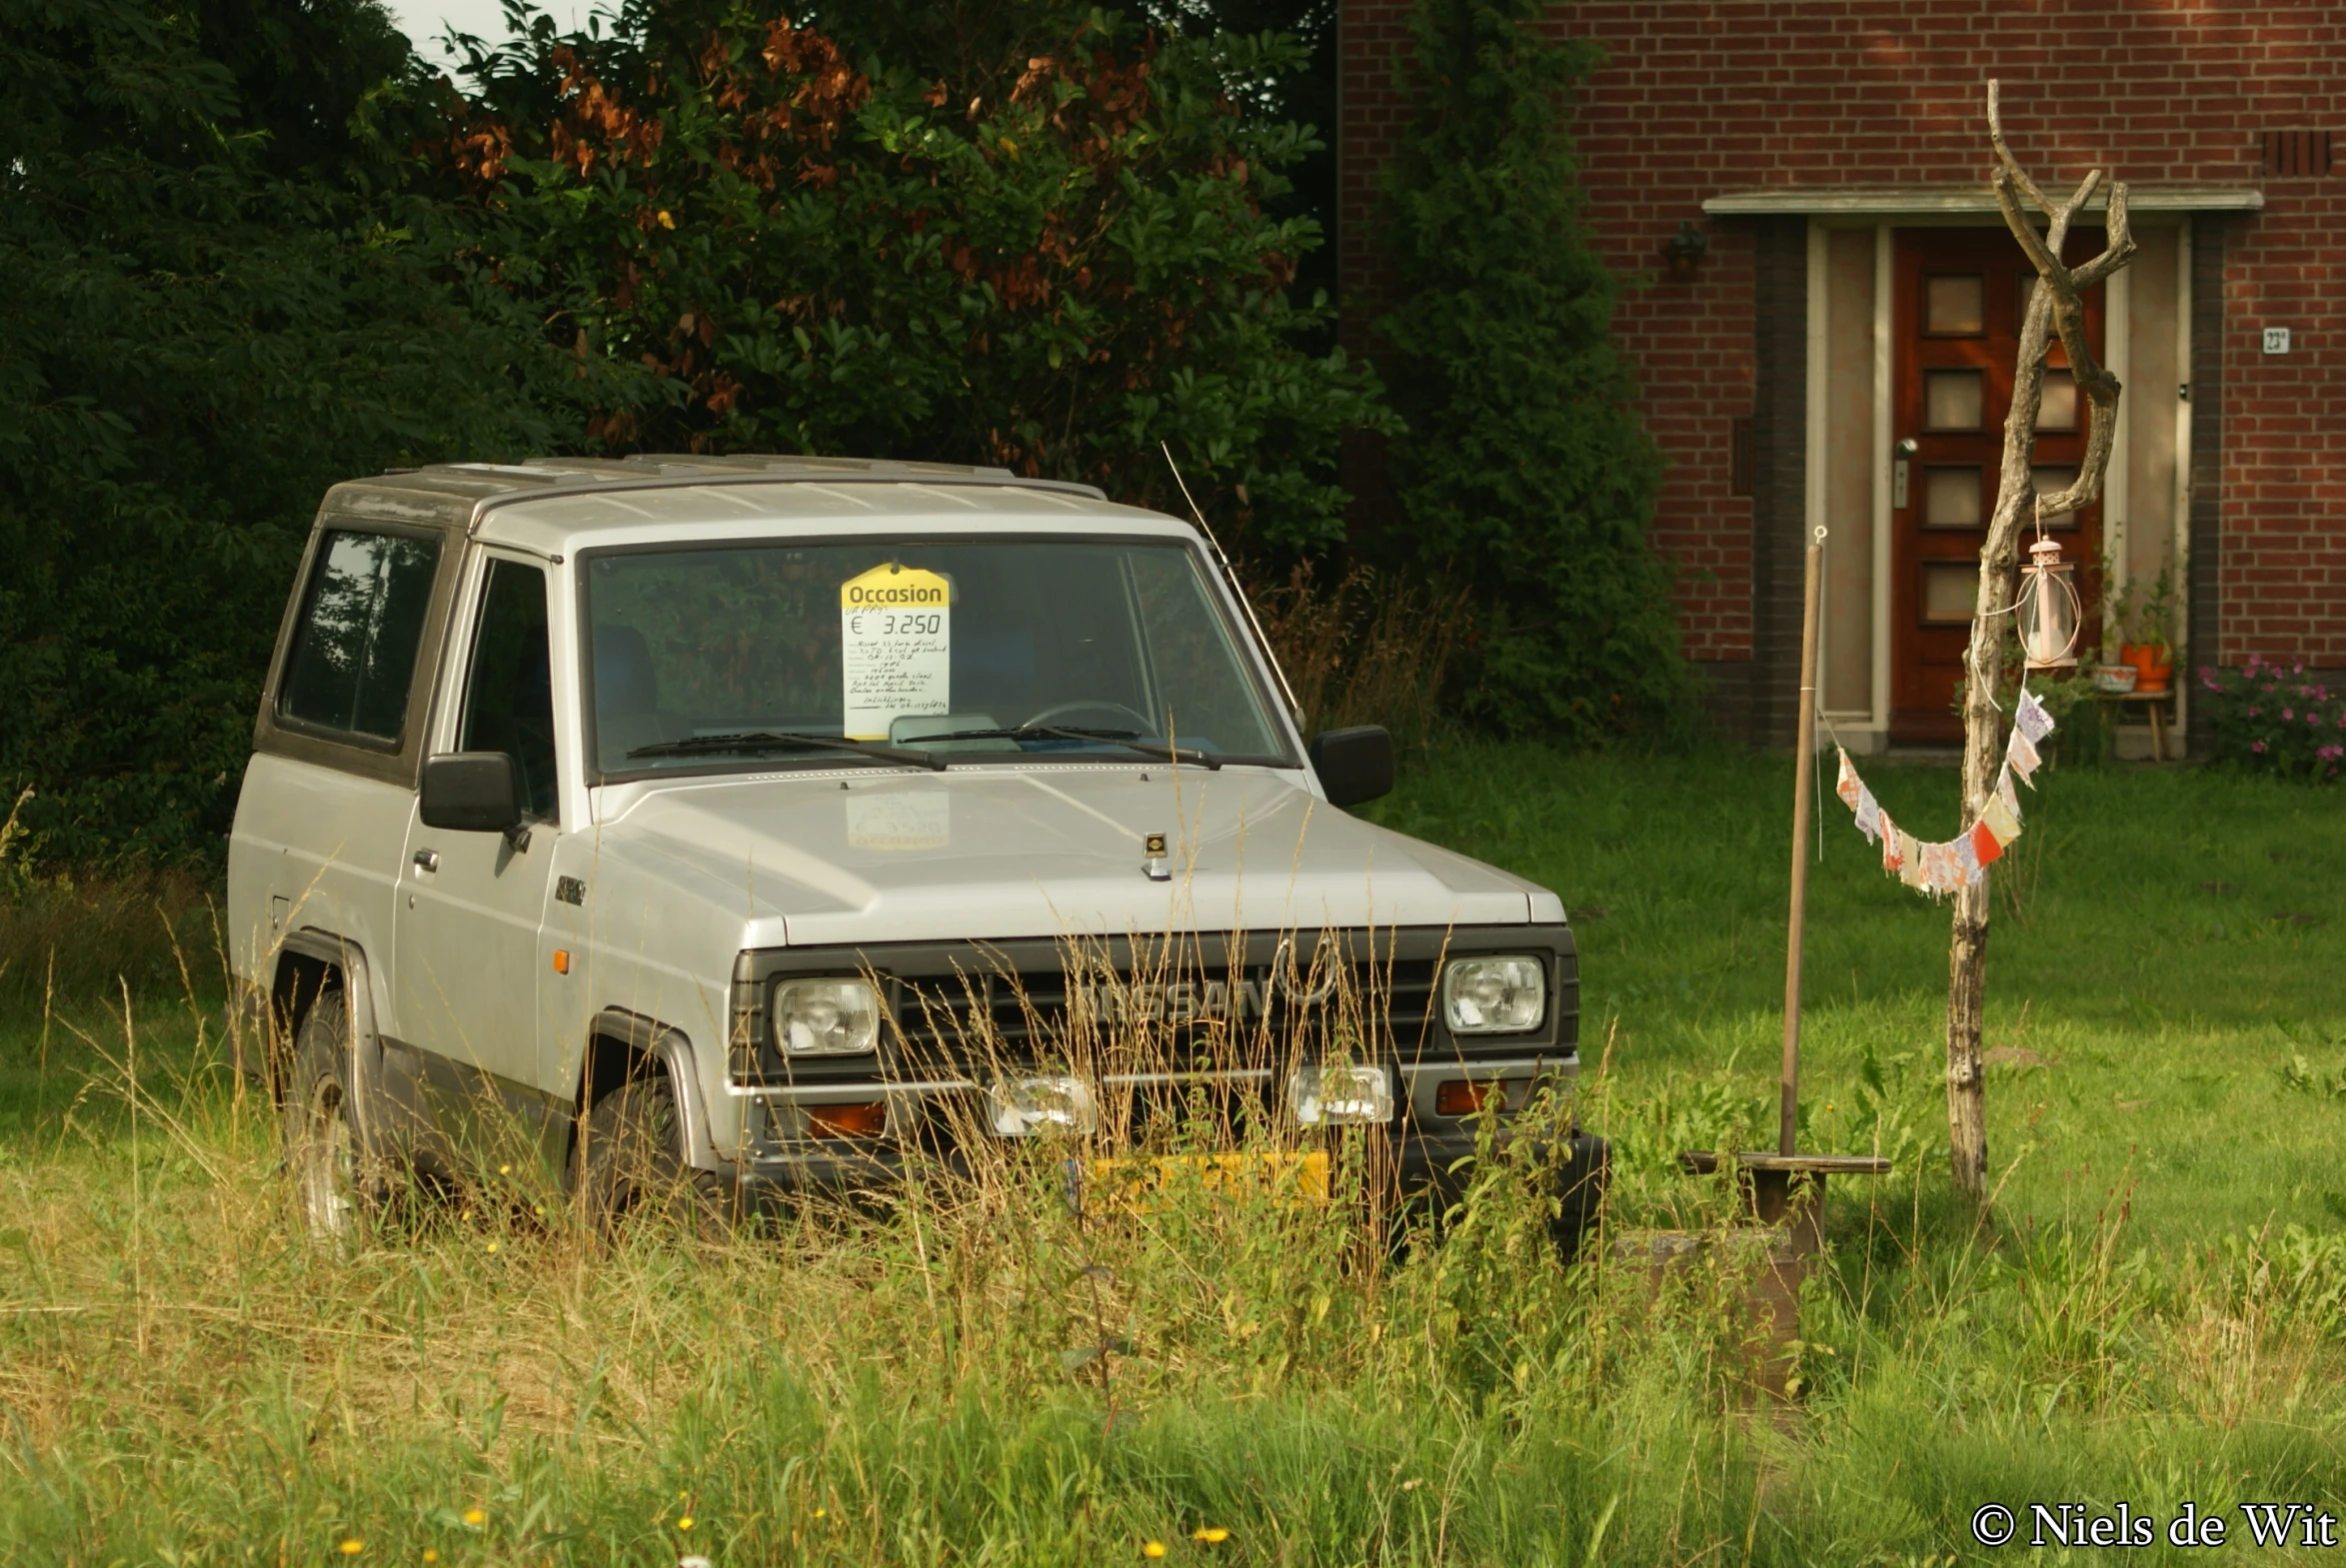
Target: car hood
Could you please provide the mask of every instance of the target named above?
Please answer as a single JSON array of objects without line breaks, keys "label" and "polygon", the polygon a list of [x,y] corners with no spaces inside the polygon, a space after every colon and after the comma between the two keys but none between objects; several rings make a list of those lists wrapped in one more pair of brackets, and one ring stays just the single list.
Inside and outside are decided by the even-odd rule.
[{"label": "car hood", "polygon": [[[821,945],[980,938],[1106,936],[1171,930],[1505,924],[1563,917],[1554,894],[1484,864],[1358,819],[1312,795],[1291,773],[1234,766],[1217,772],[1069,765],[1045,768],[959,768],[947,774],[860,774],[679,781],[607,786],[598,805],[598,857],[609,871],[624,868],[748,915],[751,944]],[[1168,881],[1144,874],[1144,835],[1166,833]]]}]

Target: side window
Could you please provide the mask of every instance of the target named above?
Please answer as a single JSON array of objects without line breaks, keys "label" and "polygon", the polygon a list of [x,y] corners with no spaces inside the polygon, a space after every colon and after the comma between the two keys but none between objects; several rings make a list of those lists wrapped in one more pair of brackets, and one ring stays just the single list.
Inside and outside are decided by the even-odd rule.
[{"label": "side window", "polygon": [[280,717],[395,745],[400,740],[439,560],[440,541],[407,536],[338,531],[327,533],[309,584],[279,696]]},{"label": "side window", "polygon": [[489,563],[466,682],[458,745],[462,751],[503,752],[514,758],[517,782],[526,812],[550,820],[558,814],[546,578],[540,568],[496,558]]}]

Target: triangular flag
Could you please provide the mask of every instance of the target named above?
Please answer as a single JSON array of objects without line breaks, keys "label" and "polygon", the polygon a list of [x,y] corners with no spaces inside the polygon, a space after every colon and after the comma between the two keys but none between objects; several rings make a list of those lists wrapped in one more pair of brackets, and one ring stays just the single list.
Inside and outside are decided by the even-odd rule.
[{"label": "triangular flag", "polygon": [[1869,842],[1875,840],[1880,834],[1883,817],[1877,801],[1870,791],[1861,784],[1855,810],[1856,827]]},{"label": "triangular flag", "polygon": [[1926,868],[1924,863],[1925,846],[1916,841],[1911,834],[1901,829],[1899,844],[1900,857],[1899,872],[1902,882],[1909,886],[1923,888],[1928,885]]},{"label": "triangular flag", "polygon": [[2055,728],[2052,718],[2035,695],[2024,690],[2020,693],[2015,710],[2015,730],[2026,736],[2031,743],[2040,741]]},{"label": "triangular flag", "polygon": [[2033,787],[2032,773],[2041,763],[2041,756],[2024,731],[2016,730],[2012,733],[2007,750],[2007,764],[2022,782]]},{"label": "triangular flag", "polygon": [[1838,758],[1838,772],[1835,791],[1839,798],[1853,810],[1857,809],[1863,786],[1845,751],[1836,747]]},{"label": "triangular flag", "polygon": [[2021,821],[2022,813],[2013,784],[2010,770],[2007,765],[1999,773],[1996,788],[1996,798],[2010,814],[2015,824]]},{"label": "triangular flag", "polygon": [[[2003,841],[1999,839],[1987,817],[1983,817],[1979,822],[1975,823],[1969,835],[1969,841],[1976,865],[1983,867],[1991,863],[2003,853]],[[1991,800],[1990,810],[1994,810],[1994,804]]]},{"label": "triangular flag", "polygon": [[[2005,803],[2001,791],[1989,796],[1978,825],[1987,829],[1997,842],[1999,854],[2002,847],[2018,836],[2021,824],[2017,816]],[[1984,854],[1979,857],[1984,865],[1996,856]]]},{"label": "triangular flag", "polygon": [[1882,811],[1879,818],[1882,869],[1885,873],[1898,871],[1903,864],[1902,847],[1905,837],[1887,812]]}]

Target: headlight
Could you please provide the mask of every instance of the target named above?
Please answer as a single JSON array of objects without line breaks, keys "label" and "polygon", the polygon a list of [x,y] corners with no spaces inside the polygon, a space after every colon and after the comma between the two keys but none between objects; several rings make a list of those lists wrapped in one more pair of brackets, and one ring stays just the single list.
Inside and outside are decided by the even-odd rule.
[{"label": "headlight", "polygon": [[1287,1087],[1288,1105],[1297,1122],[1305,1126],[1390,1122],[1393,1108],[1389,1078],[1383,1066],[1300,1067],[1290,1075]]},{"label": "headlight", "polygon": [[1447,964],[1443,978],[1443,1002],[1446,1025],[1453,1034],[1494,1034],[1520,1032],[1538,1027],[1545,1017],[1545,960],[1528,956],[1456,958]]},{"label": "headlight", "polygon": [[880,1002],[872,986],[862,979],[794,979],[781,981],[775,988],[773,1003],[774,1039],[784,1056],[847,1055],[874,1051],[879,1033]]},{"label": "headlight", "polygon": [[1097,1107],[1087,1082],[1072,1076],[1037,1076],[997,1080],[988,1090],[989,1110],[994,1133],[1003,1137],[1024,1137],[1042,1134],[1089,1135],[1098,1128]]}]

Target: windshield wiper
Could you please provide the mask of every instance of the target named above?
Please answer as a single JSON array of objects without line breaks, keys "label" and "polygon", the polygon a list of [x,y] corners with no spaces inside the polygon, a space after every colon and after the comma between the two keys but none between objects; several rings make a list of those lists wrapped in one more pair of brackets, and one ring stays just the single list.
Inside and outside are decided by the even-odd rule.
[{"label": "windshield wiper", "polygon": [[880,743],[802,733],[758,731],[695,737],[632,749],[626,754],[629,759],[724,754],[752,754],[773,751],[812,749],[840,750],[894,763],[943,772],[950,764],[927,753]]},{"label": "windshield wiper", "polygon": [[1224,765],[1219,758],[1202,752],[1173,747],[1142,739],[1133,731],[1031,725],[1014,728],[986,729],[921,736],[922,742],[1004,739],[1016,741],[1050,738],[1114,745],[1146,757],[1217,771]]}]

